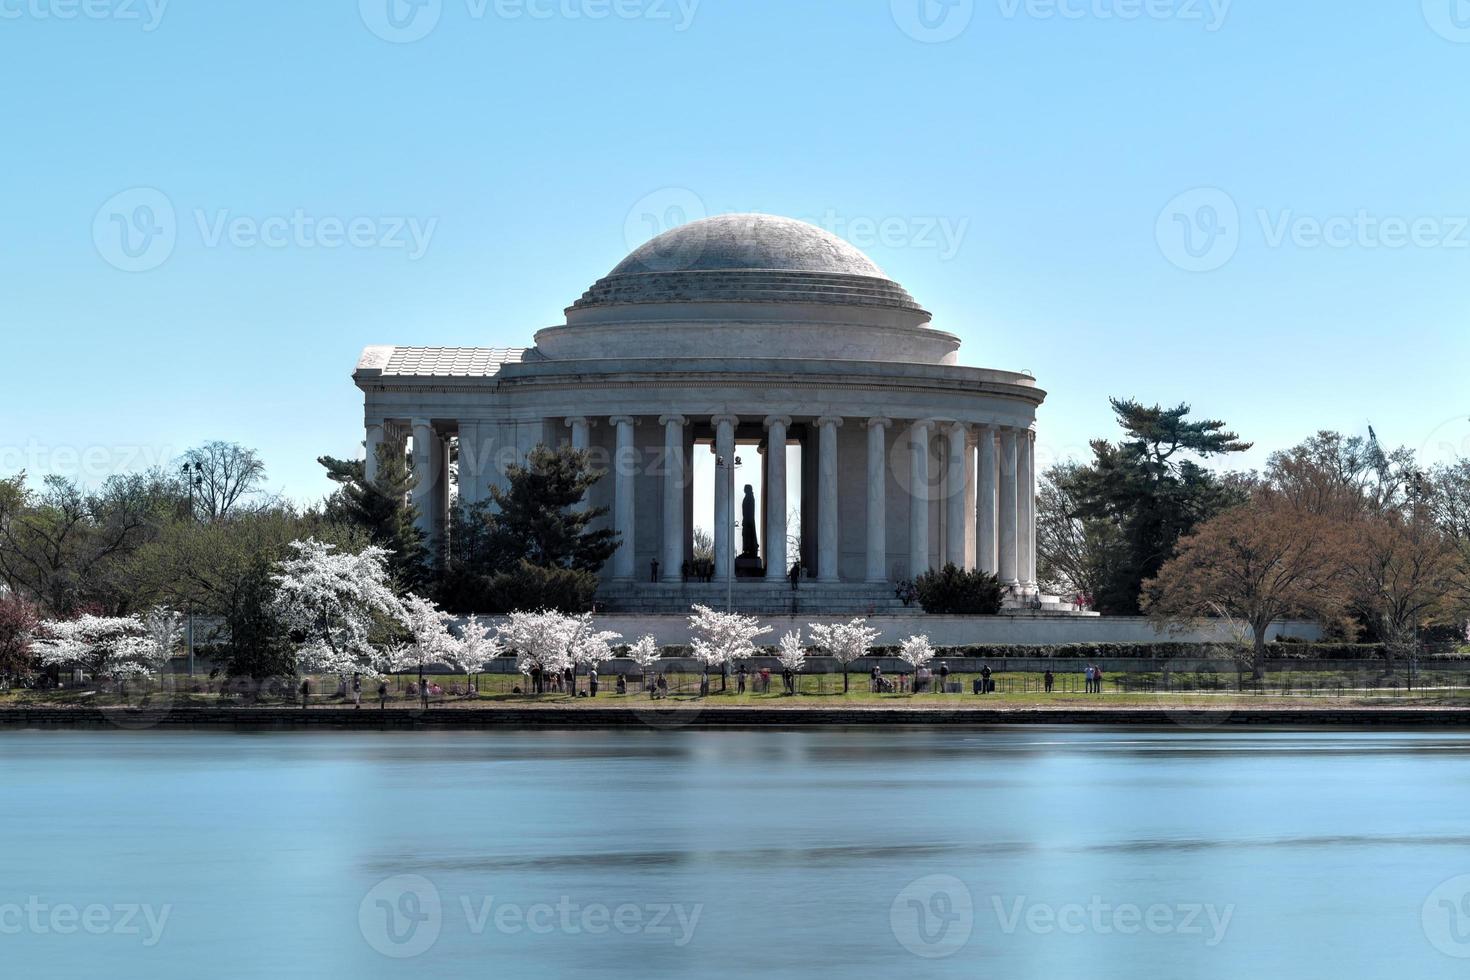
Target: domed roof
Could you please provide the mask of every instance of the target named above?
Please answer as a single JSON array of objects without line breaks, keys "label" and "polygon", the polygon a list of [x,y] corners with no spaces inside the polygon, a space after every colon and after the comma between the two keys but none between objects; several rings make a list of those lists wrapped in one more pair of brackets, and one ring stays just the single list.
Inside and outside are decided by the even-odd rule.
[{"label": "domed roof", "polygon": [[728,214],[691,222],[659,235],[632,252],[605,277],[597,282],[568,310],[568,314],[602,308],[655,304],[750,303],[796,303],[900,310],[928,316],[911,296],[855,247],[819,227],[789,218],[762,214]]},{"label": "domed roof", "polygon": [[657,272],[702,270],[771,270],[845,274],[887,279],[883,272],[858,249],[819,227],[787,217],[749,213],[723,215],[690,222],[659,235],[635,250],[612,270],[611,276]]}]

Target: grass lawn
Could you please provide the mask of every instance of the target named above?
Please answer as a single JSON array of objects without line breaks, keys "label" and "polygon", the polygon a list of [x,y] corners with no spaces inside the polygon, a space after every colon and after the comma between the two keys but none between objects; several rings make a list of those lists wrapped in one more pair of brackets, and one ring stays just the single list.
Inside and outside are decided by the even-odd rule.
[{"label": "grass lawn", "polygon": [[[1385,680],[1374,667],[1355,674],[1315,671],[1274,672],[1257,688],[1245,677],[1246,689],[1237,689],[1237,675],[1160,674],[1119,674],[1108,677],[1103,694],[1083,694],[1079,675],[1057,673],[1054,693],[1045,694],[1040,673],[998,673],[992,676],[998,691],[981,697],[970,693],[976,674],[950,674],[949,684],[959,684],[962,693],[874,693],[866,673],[851,675],[845,696],[841,673],[802,675],[797,697],[784,694],[779,676],[771,678],[770,692],[737,694],[735,676],[721,693],[719,676],[713,676],[709,698],[698,698],[699,674],[670,673],[669,698],[653,702],[637,682],[630,683],[627,695],[615,694],[615,677],[603,677],[597,699],[554,693],[535,696],[514,692],[528,687],[521,675],[485,674],[475,678],[476,695],[469,698],[464,676],[431,675],[447,693],[430,699],[433,706],[469,709],[509,705],[575,710],[585,708],[702,706],[728,708],[751,707],[790,709],[843,707],[880,707],[919,710],[964,707],[1001,709],[1153,707],[1191,709],[1254,707],[1470,706],[1470,675],[1462,671],[1420,672],[1411,690],[1404,674]],[[248,691],[219,693],[220,684],[203,677],[181,678],[167,698],[178,706],[299,706],[299,681],[283,680],[270,692],[251,698]],[[118,705],[133,700],[93,686],[48,691],[18,690],[0,693],[0,707],[51,706]],[[335,677],[312,678],[312,707],[342,706]],[[389,708],[414,708],[422,702],[407,695],[414,676],[389,677]],[[363,682],[363,708],[377,708],[377,681]],[[578,688],[585,693],[588,679],[578,677]]]}]

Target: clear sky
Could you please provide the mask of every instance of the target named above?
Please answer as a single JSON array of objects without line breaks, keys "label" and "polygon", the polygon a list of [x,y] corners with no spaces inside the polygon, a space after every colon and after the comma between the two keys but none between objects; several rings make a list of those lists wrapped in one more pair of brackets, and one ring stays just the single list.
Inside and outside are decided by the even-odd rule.
[{"label": "clear sky", "polygon": [[1366,432],[1440,456],[1469,450],[1470,124],[1470,10],[1456,0],[1292,0],[420,0],[5,0],[0,0],[0,359],[0,469],[87,476],[163,461],[208,438],[238,441],[263,452],[273,487],[304,500],[328,491],[314,457],[359,451],[362,402],[348,375],[366,343],[521,346],[652,230],[646,219],[757,210],[816,220],[862,247],[964,341],[965,363],[1032,371],[1049,391],[1037,440],[1042,461],[1084,452],[1089,437],[1113,434],[1108,395],[1193,404],[1262,446],[1248,464],[1321,428]]}]

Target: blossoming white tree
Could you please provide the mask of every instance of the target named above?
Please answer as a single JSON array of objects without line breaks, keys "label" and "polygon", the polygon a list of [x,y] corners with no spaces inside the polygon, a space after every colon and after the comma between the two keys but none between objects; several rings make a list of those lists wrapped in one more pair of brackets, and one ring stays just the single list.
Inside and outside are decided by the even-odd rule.
[{"label": "blossoming white tree", "polygon": [[902,642],[899,654],[900,658],[910,665],[916,672],[933,660],[935,653],[927,636],[911,636]]},{"label": "blossoming white tree", "polygon": [[491,626],[472,615],[463,625],[458,636],[445,646],[440,661],[466,677],[466,692],[472,691],[473,675],[486,667],[504,649],[493,635]]},{"label": "blossoming white tree", "polygon": [[404,619],[404,607],[390,584],[387,566],[388,551],[371,546],[356,554],[341,552],[332,545],[311,539],[291,543],[295,555],[277,564],[275,609],[285,627],[306,637],[297,657],[304,670],[322,673],[372,673],[375,654],[370,639],[373,629],[382,619]]},{"label": "blossoming white tree", "polygon": [[795,685],[800,683],[799,678],[805,665],[806,657],[805,647],[799,630],[786,632],[780,639],[777,651],[777,658],[783,669],[791,672],[797,679],[787,693],[795,694]]},{"label": "blossoming white tree", "polygon": [[754,639],[772,632],[772,627],[762,627],[755,617],[718,611],[702,605],[694,605],[688,623],[693,636],[692,655],[710,669],[716,669],[727,666],[737,660],[755,655]]},{"label": "blossoming white tree", "polygon": [[147,635],[141,638],[144,642],[139,648],[138,659],[147,669],[150,674],[155,676],[164,672],[178,648],[183,631],[181,614],[161,605],[150,611],[142,621]]},{"label": "blossoming white tree", "polygon": [[849,667],[851,663],[867,655],[873,643],[879,635],[878,631],[867,627],[865,618],[856,618],[845,624],[811,624],[813,646],[824,650],[842,665],[844,677],[844,695],[849,691]]},{"label": "blossoming white tree", "polygon": [[654,672],[658,662],[662,657],[662,651],[653,635],[647,634],[642,637],[628,649],[628,657],[640,667],[645,682],[645,686],[651,695],[654,691]]},{"label": "blossoming white tree", "polygon": [[571,643],[573,639],[574,622],[570,617],[551,611],[511,613],[497,629],[497,636],[504,648],[516,653],[518,670],[528,677],[546,676],[563,672],[571,665]]},{"label": "blossoming white tree", "polygon": [[103,617],[85,615],[73,620],[41,622],[37,630],[32,649],[42,665],[79,669],[94,678],[104,677],[122,679],[147,675],[149,671],[147,656],[151,643],[141,622],[136,617]]},{"label": "blossoming white tree", "polygon": [[614,656],[611,644],[623,637],[620,633],[596,630],[590,612],[576,617],[571,617],[571,639],[569,643],[569,654],[574,672],[580,666],[592,671]]}]

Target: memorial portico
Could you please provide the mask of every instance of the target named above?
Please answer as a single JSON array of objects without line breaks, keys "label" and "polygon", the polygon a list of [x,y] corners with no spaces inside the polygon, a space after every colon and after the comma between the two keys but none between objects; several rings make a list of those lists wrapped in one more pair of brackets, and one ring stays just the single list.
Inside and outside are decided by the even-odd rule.
[{"label": "memorial portico", "polygon": [[[891,607],[895,584],[947,563],[995,572],[1019,601],[1036,595],[1034,420],[1045,394],[1028,374],[958,364],[959,338],[931,326],[931,315],[856,249],[812,225],[765,215],[728,215],[677,227],[636,250],[567,310],[566,323],[538,331],[532,347],[512,349],[373,346],[364,351],[353,378],[365,395],[367,449],[386,444],[411,453],[421,525],[433,541],[443,542],[452,506],[485,500],[507,471],[538,444],[586,449],[608,474],[592,488],[585,506],[608,509],[603,521],[620,533],[621,546],[604,570],[600,596],[610,609],[673,610],[733,593],[737,607],[784,589],[797,562],[806,599],[841,612]],[[707,583],[694,569],[695,514],[713,514],[713,567]],[[696,453],[719,460],[708,501],[695,502]],[[787,521],[800,514],[799,535]]]}]

